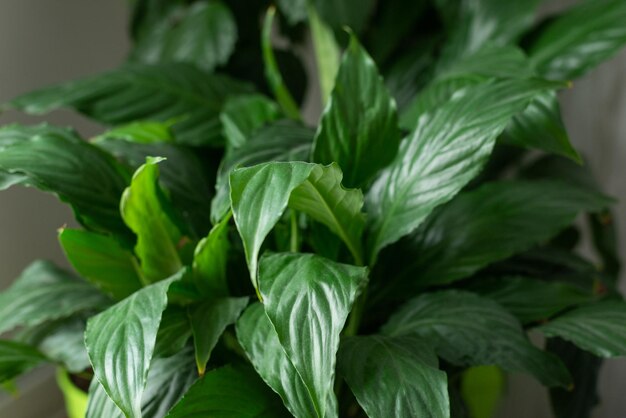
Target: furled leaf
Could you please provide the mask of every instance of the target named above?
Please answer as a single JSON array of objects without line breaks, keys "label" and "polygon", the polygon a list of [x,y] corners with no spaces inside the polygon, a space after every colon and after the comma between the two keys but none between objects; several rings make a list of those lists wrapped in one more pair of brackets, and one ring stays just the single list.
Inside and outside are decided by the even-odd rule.
[{"label": "furled leaf", "polygon": [[87,310],[104,308],[109,304],[109,300],[94,287],[88,283],[46,261],[35,261],[25,269],[17,280],[6,290],[0,294],[0,333],[10,330],[18,326],[35,326],[49,320],[53,320],[68,317],[75,313]]},{"label": "furled leaf", "polygon": [[173,123],[150,121],[141,121],[130,123],[112,128],[97,137],[96,141],[108,139],[115,139],[122,140],[144,144],[148,144],[168,142],[174,142],[174,138],[171,131],[171,127]]},{"label": "furled leaf", "polygon": [[210,214],[210,207],[212,195],[213,177],[207,174],[203,163],[209,166],[208,162],[202,161],[188,148],[178,145],[161,143],[143,144],[121,140],[101,138],[94,142],[95,145],[106,150],[135,170],[145,163],[148,156],[159,156],[167,158],[159,164],[160,175],[159,180],[164,189],[168,191],[170,199],[178,214],[185,222],[191,234],[200,237],[205,235],[211,227]]},{"label": "furled leaf", "polygon": [[7,340],[0,340],[0,383],[6,382],[45,362],[46,358],[38,351],[31,346],[16,342]]},{"label": "furled leaf", "polygon": [[144,36],[138,42],[130,55],[132,60],[150,64],[155,64],[173,62],[182,62],[192,64],[210,72],[217,66],[225,64],[233,52],[237,38],[237,30],[234,19],[229,9],[219,1],[207,3],[196,3],[185,9],[176,9],[155,26]]},{"label": "furled leaf", "polygon": [[523,323],[545,320],[571,306],[577,305],[592,301],[593,297],[591,293],[571,284],[545,281],[523,277],[506,277],[501,279],[485,280],[481,279],[471,290],[495,301],[514,315]]},{"label": "furled leaf", "polygon": [[194,282],[199,291],[207,295],[213,297],[219,297],[228,295],[228,285],[226,273],[228,252],[230,246],[228,238],[228,225],[230,220],[230,216],[226,217],[209,232],[208,236],[204,238],[198,243],[194,252],[193,267]]},{"label": "furled leaf", "polygon": [[101,313],[89,319],[85,335],[85,343],[95,376],[111,399],[124,413],[127,417],[142,418],[141,403],[162,314],[167,304],[167,292],[170,285],[181,278],[182,271],[173,277],[146,287]]},{"label": "furled leaf", "polygon": [[344,173],[346,186],[358,187],[366,184],[382,168],[391,162],[396,155],[400,139],[395,102],[387,90],[374,62],[353,36],[342,60],[331,96],[323,115],[316,136],[312,153],[314,162],[325,164],[337,162]]},{"label": "furled leaf", "polygon": [[521,114],[514,117],[504,133],[503,139],[505,143],[516,145],[528,148],[535,148],[567,157],[579,163],[582,163],[581,157],[571,144],[565,127],[561,117],[560,107],[555,92],[546,92],[537,96],[527,108]]},{"label": "furled leaf", "polygon": [[579,347],[600,357],[608,358],[626,355],[626,334],[624,330],[626,318],[626,303],[619,301],[606,301],[604,302],[591,304],[574,309],[550,321],[538,328],[548,337],[559,337],[571,342]]},{"label": "furled leaf", "polygon": [[276,103],[262,95],[256,94],[254,95],[248,95],[234,96],[227,101],[220,115],[220,119],[224,136],[228,144],[232,148],[239,148],[260,128],[269,123],[278,119],[280,115],[280,111]]},{"label": "furled leaf", "polygon": [[177,247],[182,237],[179,229],[172,219],[172,211],[171,204],[158,183],[159,170],[157,164],[163,159],[148,157],[145,164],[135,172],[131,184],[123,194],[120,208],[124,221],[137,235],[137,244],[135,248],[135,252],[139,258],[143,274],[147,280],[152,282],[160,280],[177,272],[182,266]]},{"label": "furled leaf", "polygon": [[229,365],[211,371],[195,383],[179,402],[174,407],[166,417],[171,418],[216,417],[225,418],[256,418],[285,417],[286,413],[275,395],[258,377],[252,370],[244,366],[233,366]]},{"label": "furled leaf", "polygon": [[398,271],[393,280],[406,288],[414,288],[449,283],[469,276],[487,265],[528,249],[535,244],[543,243],[571,224],[580,212],[600,210],[611,203],[611,199],[597,191],[585,189],[560,181],[518,181],[490,182],[477,189],[463,193],[436,212],[410,237],[394,247],[394,251],[382,256],[389,263],[391,258]]},{"label": "furled leaf", "polygon": [[580,77],[600,63],[615,54],[626,42],[626,3],[621,0],[595,0],[584,1],[550,23],[532,44],[529,51],[531,59],[540,74],[550,78],[563,80]]},{"label": "furled leaf", "polygon": [[310,5],[307,7],[311,31],[311,36],[314,48],[316,59],[322,105],[326,104],[328,100],[335,83],[336,76],[340,65],[340,50],[335,38],[333,31],[322,21],[314,6]]},{"label": "furled leaf", "polygon": [[[311,395],[299,374],[283,349],[273,326],[266,314],[261,303],[256,303],[248,308],[237,322],[236,326],[237,336],[239,341],[257,372],[274,391],[279,394],[288,410],[295,416],[299,418],[325,418],[315,407]],[[328,399],[329,405],[327,418],[333,416],[331,411],[336,410],[336,398],[332,393]]]},{"label": "furled leaf", "polygon": [[167,121],[178,118],[183,119],[172,128],[177,142],[190,145],[220,145],[222,141],[219,119],[219,114],[225,100],[230,95],[250,92],[250,87],[225,76],[207,74],[191,65],[179,63],[156,65],[131,65],[90,78],[51,87],[21,96],[13,100],[10,105],[18,109],[37,114],[64,107],[71,107],[87,116],[105,124],[116,125],[142,120]]},{"label": "furled leaf", "polygon": [[370,239],[371,259],[375,259],[380,249],[414,230],[435,207],[449,200],[480,171],[492,150],[496,137],[503,131],[513,116],[522,111],[538,93],[555,87],[553,83],[533,79],[503,81],[477,87],[444,105],[437,111],[421,118],[415,131],[403,143],[397,158],[378,178],[366,196],[368,217],[372,221]]},{"label": "furled leaf", "polygon": [[433,350],[417,337],[411,336],[390,337],[374,335],[366,336],[350,337],[342,341],[339,353],[338,366],[339,373],[344,376],[359,402],[369,417],[373,418],[400,417],[417,417],[450,418],[450,413],[447,385],[447,378],[445,372],[438,370],[438,362]]},{"label": "furled leaf", "polygon": [[258,130],[238,149],[229,149],[222,162],[219,170],[216,187],[216,194],[211,206],[211,218],[214,224],[219,223],[229,210],[230,202],[230,190],[228,178],[234,168],[250,166],[260,163],[271,161],[304,161],[308,159],[313,138],[313,131],[296,122],[284,120],[276,122]]},{"label": "furled leaf", "polygon": [[191,311],[191,324],[194,337],[195,355],[197,368],[200,375],[204,375],[207,363],[210,357],[211,353],[227,326],[234,324],[247,305],[248,301],[248,297],[241,297],[239,298],[224,298],[214,299],[197,306]]},{"label": "furled leaf", "polygon": [[21,180],[45,191],[55,193],[61,200],[70,204],[73,208],[79,222],[90,228],[113,232],[128,233],[119,216],[119,200],[128,180],[127,174],[110,156],[79,138],[76,133],[68,129],[44,125],[30,126],[11,125],[0,128],[0,170],[25,177]]},{"label": "furled leaf", "polygon": [[318,256],[289,253],[266,256],[261,261],[259,272],[259,288],[264,301],[265,310],[276,331],[279,340],[287,356],[296,369],[309,393],[315,409],[320,417],[336,416],[336,412],[327,410],[327,399],[333,395],[335,356],[339,346],[339,336],[348,315],[360,289],[367,281],[367,269],[333,262]]},{"label": "furled leaf", "polygon": [[68,260],[80,275],[94,284],[104,292],[119,300],[124,298],[141,288],[142,284],[138,263],[131,251],[126,250],[112,237],[83,230],[65,228],[60,230],[59,240]]},{"label": "furled leaf", "polygon": [[567,370],[558,358],[535,347],[528,341],[518,321],[509,313],[493,301],[465,291],[450,290],[424,294],[413,299],[396,312],[382,330],[389,336],[417,335],[434,346],[439,356],[456,365],[469,366],[495,364],[508,371],[531,373],[546,386],[558,386],[567,387],[570,377]]}]

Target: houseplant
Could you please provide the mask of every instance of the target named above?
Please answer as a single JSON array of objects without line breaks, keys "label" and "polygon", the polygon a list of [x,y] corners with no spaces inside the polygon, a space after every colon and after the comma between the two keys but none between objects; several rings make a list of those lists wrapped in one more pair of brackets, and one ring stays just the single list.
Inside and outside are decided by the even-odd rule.
[{"label": "houseplant", "polygon": [[[587,2],[535,24],[537,1],[501,2],[403,1],[278,1],[276,8],[265,1],[137,1],[132,2],[131,35],[136,42],[127,63],[117,70],[20,96],[5,106],[36,114],[67,106],[107,126],[100,135],[85,142],[69,127],[7,125],[0,129],[0,185],[37,187],[70,204],[82,228],[59,230],[59,241],[75,273],[37,260],[0,297],[0,333],[18,329],[0,344],[0,381],[5,382],[47,361],[58,365],[88,387],[87,417],[390,417],[488,416],[501,389],[501,372],[527,372],[549,388],[556,417],[587,417],[596,400],[594,386],[601,358],[626,355],[626,305],[614,287],[619,271],[610,208],[613,200],[600,191],[567,138],[555,94],[626,44],[626,4],[621,0]],[[314,127],[302,122],[301,102],[308,85],[318,86],[324,109]],[[577,253],[581,226],[589,227],[599,265]],[[310,39],[318,77],[306,77],[301,61]],[[546,336],[545,348],[531,344],[526,333]],[[491,389],[477,398],[473,389],[487,381]]]}]

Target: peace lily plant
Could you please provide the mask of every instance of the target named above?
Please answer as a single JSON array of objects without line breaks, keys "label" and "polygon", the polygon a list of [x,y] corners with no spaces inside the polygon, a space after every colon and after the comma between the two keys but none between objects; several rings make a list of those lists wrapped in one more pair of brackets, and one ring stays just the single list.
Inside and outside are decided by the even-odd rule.
[{"label": "peace lily plant", "polygon": [[[6,383],[44,362],[59,366],[62,387],[88,386],[87,408],[69,402],[72,415],[92,418],[271,417],[325,418],[342,417],[487,417],[492,415],[509,372],[529,374],[548,388],[557,418],[588,417],[596,401],[595,384],[602,359],[626,355],[626,304],[615,287],[619,269],[611,211],[613,200],[601,191],[567,138],[556,95],[626,44],[626,1],[591,0],[537,22],[538,0],[501,1],[329,0],[226,1],[134,0],[130,32],[135,42],[127,62],[114,71],[40,90],[14,99],[5,107],[38,114],[67,106],[107,127],[99,136],[86,141],[69,127],[6,125],[0,129],[0,185],[37,187],[71,206],[81,228],[61,228],[58,240],[75,272],[36,260],[0,296],[0,332],[13,332],[0,342],[0,381]],[[302,118],[304,93],[321,95],[322,115]],[[581,230],[588,231],[594,252],[586,257],[577,251]],[[310,56],[316,59],[306,72],[302,63]]]}]

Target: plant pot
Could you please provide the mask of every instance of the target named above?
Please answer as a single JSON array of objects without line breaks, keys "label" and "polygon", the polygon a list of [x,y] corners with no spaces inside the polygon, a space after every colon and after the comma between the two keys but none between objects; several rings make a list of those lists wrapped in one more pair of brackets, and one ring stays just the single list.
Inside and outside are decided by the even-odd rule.
[{"label": "plant pot", "polygon": [[75,385],[71,380],[69,375],[65,369],[59,368],[57,370],[56,377],[57,383],[64,397],[68,418],[84,418],[86,414],[87,408],[88,397],[87,393]]}]

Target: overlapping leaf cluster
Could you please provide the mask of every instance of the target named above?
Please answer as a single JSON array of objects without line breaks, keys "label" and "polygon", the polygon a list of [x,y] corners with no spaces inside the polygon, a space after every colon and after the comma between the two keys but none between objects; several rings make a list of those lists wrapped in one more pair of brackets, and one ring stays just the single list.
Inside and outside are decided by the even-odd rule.
[{"label": "overlapping leaf cluster", "polygon": [[[561,118],[556,94],[626,44],[626,3],[621,0],[592,0],[536,24],[537,1],[278,1],[276,7],[263,0],[245,2],[136,0],[129,32],[136,42],[127,62],[117,70],[23,95],[5,106],[35,114],[67,106],[106,126],[104,133],[86,142],[68,127],[8,125],[0,128],[0,187],[25,185],[53,193],[71,206],[82,228],[59,230],[59,241],[76,273],[37,260],[0,296],[0,333],[17,329],[10,340],[0,340],[0,382],[4,382],[49,361],[70,372],[91,376],[86,417],[288,417],[471,417],[494,408],[471,396],[485,364],[497,371],[528,373],[550,388],[557,417],[587,417],[596,399],[592,389],[601,358],[626,355],[626,304],[615,288],[619,269],[610,209],[614,201],[597,187],[570,141]],[[590,228],[599,266],[577,254],[581,213]],[[303,123],[302,100],[306,92],[320,95],[324,108],[314,125]],[[299,57],[306,47],[315,58],[319,81],[307,82]],[[529,341],[528,332],[544,334],[548,343],[542,348]]]}]

